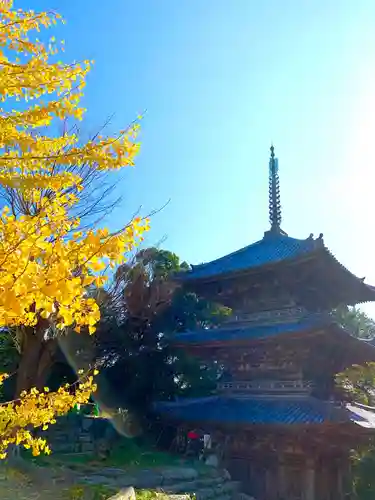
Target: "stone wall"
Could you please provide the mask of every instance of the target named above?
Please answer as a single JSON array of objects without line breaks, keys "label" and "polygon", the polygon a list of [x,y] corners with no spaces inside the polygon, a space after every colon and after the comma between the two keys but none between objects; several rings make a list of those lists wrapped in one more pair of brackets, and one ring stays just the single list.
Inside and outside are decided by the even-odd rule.
[{"label": "stone wall", "polygon": [[108,451],[118,435],[114,428],[107,419],[74,414],[69,415],[59,418],[56,424],[50,426],[48,430],[43,434],[46,438],[50,445],[52,452],[69,454],[70,453],[85,453],[90,454],[105,455]]}]

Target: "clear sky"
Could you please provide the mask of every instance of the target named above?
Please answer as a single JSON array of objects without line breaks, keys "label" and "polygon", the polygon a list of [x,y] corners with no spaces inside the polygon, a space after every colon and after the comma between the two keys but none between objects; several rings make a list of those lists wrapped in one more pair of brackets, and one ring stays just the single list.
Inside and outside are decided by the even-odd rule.
[{"label": "clear sky", "polygon": [[92,58],[96,63],[88,80],[85,103],[89,110],[84,127],[93,131],[113,112],[112,129],[123,128],[145,109],[147,113],[143,122],[142,149],[136,168],[125,175],[119,187],[126,198],[109,222],[113,227],[122,225],[141,204],[144,213],[162,206],[170,199],[169,205],[153,219],[148,241],[152,245],[165,236],[164,245],[192,263],[210,260],[260,239],[268,228],[267,185],[269,147],[272,139],[279,159],[284,230],[292,236],[304,238],[323,231],[326,244],[343,264],[375,286],[374,236],[373,223],[375,170],[372,148],[375,136],[375,2],[370,0],[170,0],[21,0],[15,5],[40,10],[56,9],[66,18],[67,24],[58,30],[57,36],[66,39],[66,60]]}]

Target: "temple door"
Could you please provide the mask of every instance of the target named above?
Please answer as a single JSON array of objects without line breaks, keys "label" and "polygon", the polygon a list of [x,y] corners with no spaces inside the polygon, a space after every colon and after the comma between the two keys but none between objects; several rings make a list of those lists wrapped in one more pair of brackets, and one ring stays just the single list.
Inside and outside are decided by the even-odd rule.
[{"label": "temple door", "polygon": [[305,496],[305,472],[300,466],[296,465],[290,465],[286,464],[284,467],[283,476],[283,487],[284,491],[280,492],[282,498],[289,500],[307,500]]}]

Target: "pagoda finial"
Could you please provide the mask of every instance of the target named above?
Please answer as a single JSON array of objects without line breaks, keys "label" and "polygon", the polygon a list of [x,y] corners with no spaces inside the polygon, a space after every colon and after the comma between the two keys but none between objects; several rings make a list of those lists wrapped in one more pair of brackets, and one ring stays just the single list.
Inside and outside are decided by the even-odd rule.
[{"label": "pagoda finial", "polygon": [[280,195],[280,191],[278,169],[278,159],[275,157],[273,144],[272,143],[270,149],[269,172],[269,219],[271,226],[271,232],[282,232],[280,227],[282,219],[281,212]]}]

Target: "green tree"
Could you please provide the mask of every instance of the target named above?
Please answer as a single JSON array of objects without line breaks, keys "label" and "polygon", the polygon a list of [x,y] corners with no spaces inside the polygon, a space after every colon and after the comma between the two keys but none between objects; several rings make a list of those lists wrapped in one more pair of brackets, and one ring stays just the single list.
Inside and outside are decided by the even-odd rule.
[{"label": "green tree", "polygon": [[[344,398],[351,402],[355,402],[373,406],[375,403],[375,363],[371,362],[362,366],[356,365],[349,367],[344,371],[336,375],[336,384],[343,394]],[[375,496],[375,447],[372,442],[368,447],[355,454],[353,461],[353,487],[357,500],[372,500]],[[360,339],[367,340],[374,338],[375,334],[375,321],[365,313],[355,307],[348,307],[344,306],[334,311],[334,315],[339,324],[348,330],[351,334]]]},{"label": "green tree", "polygon": [[336,375],[336,383],[342,390],[349,400],[367,405],[375,405],[375,362],[370,362],[363,365],[353,365],[342,372]]},{"label": "green tree", "polygon": [[362,311],[356,307],[345,306],[341,306],[333,312],[333,316],[339,324],[345,328],[354,336],[358,338],[365,339],[371,339],[375,337],[375,322],[372,318]]},{"label": "green tree", "polygon": [[354,491],[356,499],[361,500],[373,500],[375,497],[375,449],[374,446],[367,450],[355,456],[353,462],[353,474],[354,478],[353,483]]},{"label": "green tree", "polygon": [[103,314],[102,323],[93,339],[96,343],[96,359],[103,361],[100,377],[106,377],[106,386],[116,393],[122,404],[142,414],[149,408],[151,402],[157,399],[167,400],[179,395],[200,395],[210,393],[215,387],[217,377],[220,367],[214,362],[209,366],[194,359],[174,347],[170,340],[176,333],[192,329],[205,328],[218,325],[228,316],[230,310],[202,299],[178,286],[173,279],[175,273],[187,270],[189,266],[170,251],[149,248],[138,253],[131,264],[121,267],[116,274],[112,289],[106,295],[105,308],[108,312]]}]

